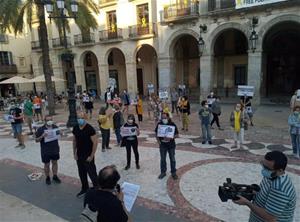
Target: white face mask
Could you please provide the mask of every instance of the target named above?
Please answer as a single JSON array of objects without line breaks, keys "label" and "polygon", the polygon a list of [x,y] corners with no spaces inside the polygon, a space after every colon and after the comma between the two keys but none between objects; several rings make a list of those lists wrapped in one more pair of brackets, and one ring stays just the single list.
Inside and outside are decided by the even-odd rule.
[{"label": "white face mask", "polygon": [[128,121],[129,124],[132,124],[133,122],[132,118],[131,120],[130,118]]},{"label": "white face mask", "polygon": [[205,109],[206,108],[210,107],[208,105],[204,105]]},{"label": "white face mask", "polygon": [[168,119],[162,119],[162,123],[164,124],[168,124]]},{"label": "white face mask", "polygon": [[52,126],[53,125],[53,121],[52,120],[49,120],[45,123],[49,126]]},{"label": "white face mask", "polygon": [[239,110],[240,112],[240,108],[236,108],[237,113]]}]

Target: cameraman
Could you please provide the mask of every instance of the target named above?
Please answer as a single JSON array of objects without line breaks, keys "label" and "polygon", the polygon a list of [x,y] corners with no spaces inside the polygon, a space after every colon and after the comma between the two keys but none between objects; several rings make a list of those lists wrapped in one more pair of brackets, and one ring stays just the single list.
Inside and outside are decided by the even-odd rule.
[{"label": "cameraman", "polygon": [[260,190],[255,196],[253,202],[252,202],[241,196],[237,197],[241,198],[233,202],[237,204],[248,206],[251,211],[250,215],[249,222],[273,222],[277,221],[284,222],[292,222],[295,209],[296,205],[296,194],[295,189],[289,176],[285,174],[285,169],[287,165],[287,157],[282,152],[278,151],[273,151],[267,153],[261,163],[262,167],[261,173],[263,177],[260,186]]},{"label": "cameraman", "polygon": [[120,188],[118,184],[119,178],[120,180],[120,175],[114,165],[109,165],[111,166],[107,166],[100,170],[98,177],[99,189],[91,189],[86,193],[84,201],[84,206],[88,205],[91,211],[98,211],[97,218],[97,222],[130,222],[131,220],[128,212],[125,207],[124,202],[124,195]]}]

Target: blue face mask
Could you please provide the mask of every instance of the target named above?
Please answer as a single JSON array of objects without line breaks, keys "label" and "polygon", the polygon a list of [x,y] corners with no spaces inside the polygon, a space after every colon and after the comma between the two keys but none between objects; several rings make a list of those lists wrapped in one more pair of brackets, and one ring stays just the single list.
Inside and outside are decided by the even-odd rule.
[{"label": "blue face mask", "polygon": [[274,174],[273,176],[274,172],[263,167],[261,171],[262,176],[268,178],[269,179],[273,179],[274,178]]},{"label": "blue face mask", "polygon": [[77,120],[79,126],[83,126],[86,122],[85,119],[80,118],[78,119]]}]

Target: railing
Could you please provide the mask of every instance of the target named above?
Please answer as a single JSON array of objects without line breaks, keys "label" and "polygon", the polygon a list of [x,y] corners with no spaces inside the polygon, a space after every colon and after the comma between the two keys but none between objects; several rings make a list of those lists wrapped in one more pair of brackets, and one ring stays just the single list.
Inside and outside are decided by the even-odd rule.
[{"label": "railing", "polygon": [[217,6],[216,1],[218,0],[208,0],[208,11],[214,11],[230,9],[234,9],[235,7],[235,0],[220,0],[220,6]]},{"label": "railing", "polygon": [[40,41],[32,41],[31,44],[31,48],[34,50],[42,48],[41,47]]},{"label": "railing", "polygon": [[74,35],[74,43],[75,45],[86,44],[91,43],[95,43],[95,40],[94,33],[91,33],[87,34],[82,34]]},{"label": "railing", "polygon": [[117,28],[115,31],[109,30],[105,30],[99,31],[99,40],[101,41],[114,40],[123,39],[122,30],[121,28]]},{"label": "railing", "polygon": [[129,26],[129,37],[132,38],[141,37],[147,35],[155,35],[156,33],[156,27],[154,23],[148,23],[150,24],[140,25],[142,24],[137,25]]},{"label": "railing", "polygon": [[9,41],[9,39],[8,35],[4,34],[0,34],[0,43],[5,43],[6,45]]},{"label": "railing", "polygon": [[199,14],[199,3],[197,2],[192,2],[192,3],[185,5],[184,6],[179,4],[173,4],[165,7],[163,11],[163,16],[164,20],[177,19],[181,19],[182,17],[189,16],[198,16]]},{"label": "railing", "polygon": [[16,74],[17,72],[17,66],[15,64],[7,65],[1,65],[0,63],[0,74]]},{"label": "railing", "polygon": [[[64,47],[64,38],[53,38],[52,40],[52,44],[53,48]],[[70,46],[71,46],[71,41],[70,37],[67,37],[67,45]]]}]

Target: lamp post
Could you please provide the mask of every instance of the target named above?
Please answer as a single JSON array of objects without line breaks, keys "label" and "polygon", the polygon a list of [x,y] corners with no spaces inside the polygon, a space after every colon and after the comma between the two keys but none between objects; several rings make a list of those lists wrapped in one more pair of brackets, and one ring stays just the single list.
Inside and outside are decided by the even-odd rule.
[{"label": "lamp post", "polygon": [[204,25],[200,25],[199,28],[200,29],[198,42],[198,46],[199,56],[201,57],[203,53],[205,46],[205,42],[202,36],[202,33],[205,33],[207,31],[207,27],[204,23]]},{"label": "lamp post", "polygon": [[56,0],[57,7],[60,13],[58,16],[54,16],[53,13],[53,1],[51,0],[44,0],[44,3],[45,7],[50,19],[52,18],[61,19],[62,23],[63,33],[63,43],[65,51],[61,56],[62,61],[64,61],[66,66],[66,70],[68,78],[68,95],[69,115],[67,125],[67,127],[72,127],[76,125],[77,123],[76,107],[75,90],[75,86],[74,88],[75,82],[74,75],[70,73],[70,66],[72,65],[74,57],[72,53],[68,50],[68,45],[66,33],[66,20],[69,19],[74,19],[76,18],[76,14],[78,11],[78,5],[77,0],[72,0],[71,3],[71,10],[73,14],[74,15],[66,15],[65,12],[65,0]]},{"label": "lamp post", "polygon": [[257,17],[253,17],[251,22],[251,26],[252,28],[251,33],[249,37],[250,42],[251,46],[251,49],[253,53],[255,52],[256,48],[256,46],[258,38],[258,34],[256,32],[255,27],[256,27],[258,23],[258,19]]}]

